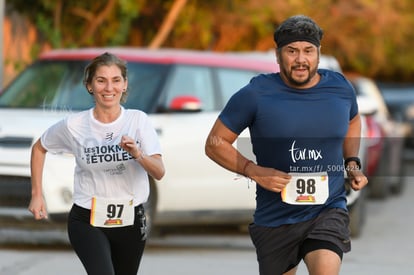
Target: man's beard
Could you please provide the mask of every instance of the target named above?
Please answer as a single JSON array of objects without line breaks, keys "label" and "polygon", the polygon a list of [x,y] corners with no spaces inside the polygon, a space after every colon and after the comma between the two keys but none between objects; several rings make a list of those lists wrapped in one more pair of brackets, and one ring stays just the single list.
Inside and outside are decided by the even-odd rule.
[{"label": "man's beard", "polygon": [[[296,65],[292,67],[290,71],[284,68],[282,69],[285,76],[289,83],[293,86],[300,87],[300,86],[304,86],[310,82],[313,77],[314,77],[318,69],[310,70],[310,67],[307,65]],[[301,81],[296,80],[292,77],[293,71],[297,68],[306,68],[306,69],[308,72],[308,77],[305,79]]]}]

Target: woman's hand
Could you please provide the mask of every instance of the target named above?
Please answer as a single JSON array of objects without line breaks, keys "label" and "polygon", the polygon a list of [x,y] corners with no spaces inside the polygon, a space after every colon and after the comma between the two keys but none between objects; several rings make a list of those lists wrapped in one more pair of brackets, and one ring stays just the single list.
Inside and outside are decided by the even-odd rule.
[{"label": "woman's hand", "polygon": [[120,146],[132,156],[146,171],[149,175],[158,180],[159,180],[163,177],[165,173],[165,169],[163,163],[161,155],[157,154],[153,155],[145,155],[143,151],[139,148],[137,144],[131,137],[127,136],[122,136]]},{"label": "woman's hand", "polygon": [[36,220],[47,219],[48,217],[46,209],[44,200],[42,196],[32,196],[28,209],[33,215]]},{"label": "woman's hand", "polygon": [[135,140],[128,136],[125,135],[121,137],[120,146],[127,152],[135,159],[139,159],[142,156],[143,152],[139,149],[137,144]]}]

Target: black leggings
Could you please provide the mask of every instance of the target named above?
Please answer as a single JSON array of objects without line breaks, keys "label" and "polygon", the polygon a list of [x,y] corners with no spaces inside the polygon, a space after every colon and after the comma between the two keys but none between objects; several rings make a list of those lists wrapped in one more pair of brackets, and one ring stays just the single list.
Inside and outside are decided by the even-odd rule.
[{"label": "black leggings", "polygon": [[142,206],[135,207],[135,221],[133,226],[128,226],[116,228],[101,228],[90,225],[90,211],[74,204],[68,216],[68,231],[70,243],[81,261],[88,275],[136,275],[138,271],[145,245],[145,220],[143,219],[144,211]]}]

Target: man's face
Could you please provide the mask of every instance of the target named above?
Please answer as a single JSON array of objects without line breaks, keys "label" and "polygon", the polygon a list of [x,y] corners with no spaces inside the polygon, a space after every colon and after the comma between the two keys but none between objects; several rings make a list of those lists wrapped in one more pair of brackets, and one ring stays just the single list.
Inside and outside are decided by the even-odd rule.
[{"label": "man's face", "polygon": [[279,63],[281,76],[287,85],[299,89],[303,89],[311,87],[317,84],[319,80],[319,76],[317,73],[317,69],[319,61],[319,48],[311,43],[303,41],[299,41],[297,42],[293,42],[282,47],[280,51],[276,51],[278,63]]}]

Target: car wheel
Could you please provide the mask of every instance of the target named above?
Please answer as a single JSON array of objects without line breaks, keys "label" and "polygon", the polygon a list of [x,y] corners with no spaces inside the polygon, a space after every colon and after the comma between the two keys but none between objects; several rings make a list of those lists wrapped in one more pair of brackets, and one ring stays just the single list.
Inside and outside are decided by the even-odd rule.
[{"label": "car wheel", "polygon": [[362,189],[358,198],[355,200],[353,204],[348,207],[349,211],[350,222],[349,227],[351,233],[351,237],[358,237],[360,236],[362,231],[363,225],[365,222],[366,211],[365,206],[365,189]]},{"label": "car wheel", "polygon": [[399,195],[403,193],[405,183],[404,182],[404,177],[406,176],[407,170],[406,171],[407,168],[403,160],[402,159],[399,165],[399,173],[391,178],[392,182],[391,187],[391,193],[395,195]]},{"label": "car wheel", "polygon": [[376,171],[377,171],[373,176],[369,178],[368,189],[369,187],[369,195],[371,198],[378,199],[385,199],[388,195],[390,191],[390,187],[389,178],[385,175],[387,175],[386,171],[388,166],[386,162],[387,162],[385,158],[381,158],[380,162]]},{"label": "car wheel", "polygon": [[146,203],[144,203],[145,213],[146,217],[147,233],[147,238],[153,236],[153,237],[158,235],[157,232],[156,228],[154,228],[153,223],[154,217],[156,212],[157,194],[155,184],[151,178],[150,181],[150,194],[148,199]]},{"label": "car wheel", "polygon": [[404,184],[403,175],[405,174],[402,174],[402,175],[395,178],[393,178],[395,182],[391,185],[391,193],[395,195],[399,195],[403,193],[404,188]]},{"label": "car wheel", "polygon": [[369,195],[371,198],[378,199],[384,199],[387,197],[389,190],[388,181],[387,183],[386,177],[380,176],[374,176],[369,179],[369,184],[368,182],[369,190]]},{"label": "car wheel", "polygon": [[395,195],[401,195],[404,189],[404,178],[407,172],[407,167],[405,162],[404,153],[404,141],[400,139],[392,139],[392,146],[390,152],[390,165],[391,169],[390,174],[390,182],[391,184],[390,189],[391,193]]}]

